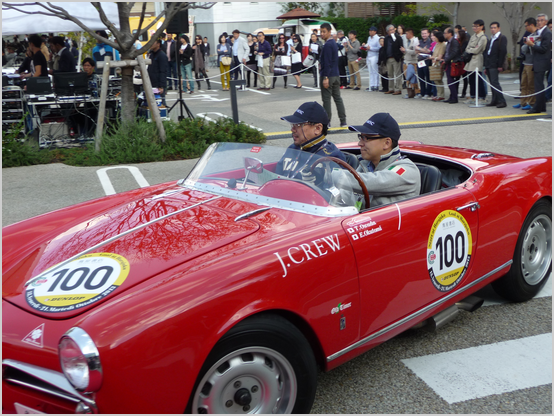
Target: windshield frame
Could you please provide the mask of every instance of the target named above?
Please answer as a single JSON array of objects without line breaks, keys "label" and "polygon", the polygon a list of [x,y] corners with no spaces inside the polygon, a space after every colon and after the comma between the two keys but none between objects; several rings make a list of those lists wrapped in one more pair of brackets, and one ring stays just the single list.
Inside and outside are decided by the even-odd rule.
[{"label": "windshield frame", "polygon": [[[333,205],[327,200],[327,205],[323,206],[290,199],[278,198],[268,195],[264,195],[254,192],[248,192],[237,187],[233,188],[219,184],[201,182],[202,179],[206,179],[206,170],[208,174],[232,172],[237,170],[237,166],[233,165],[227,170],[221,170],[218,160],[213,156],[219,152],[221,157],[227,149],[245,153],[239,155],[243,157],[250,156],[259,156],[264,154],[264,149],[270,152],[274,155],[279,153],[283,155],[291,149],[273,146],[245,143],[213,143],[206,151],[186,178],[180,180],[177,184],[182,187],[251,203],[264,207],[268,206],[274,208],[324,217],[345,217],[355,215],[359,213],[358,209],[354,206],[339,206]],[[310,188],[321,195],[321,188],[296,179],[291,179],[281,176],[270,181],[290,181],[291,183],[300,182],[305,186]],[[213,168],[212,164],[216,164],[220,169],[210,173],[210,169]],[[266,182],[257,188],[262,189]],[[292,149],[294,152],[304,152]],[[256,154],[252,155],[253,150]],[[332,169],[329,167],[323,169]]]}]

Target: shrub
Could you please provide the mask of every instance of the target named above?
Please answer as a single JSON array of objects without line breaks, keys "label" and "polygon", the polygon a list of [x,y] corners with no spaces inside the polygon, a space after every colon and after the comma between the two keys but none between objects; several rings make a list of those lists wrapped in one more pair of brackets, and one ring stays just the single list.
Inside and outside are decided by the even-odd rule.
[{"label": "shrub", "polygon": [[25,122],[25,117],[18,123],[13,125],[13,128],[5,132],[2,132],[2,167],[15,167],[49,163],[51,159],[49,155],[39,150],[38,145],[29,138],[25,136],[22,132]]}]

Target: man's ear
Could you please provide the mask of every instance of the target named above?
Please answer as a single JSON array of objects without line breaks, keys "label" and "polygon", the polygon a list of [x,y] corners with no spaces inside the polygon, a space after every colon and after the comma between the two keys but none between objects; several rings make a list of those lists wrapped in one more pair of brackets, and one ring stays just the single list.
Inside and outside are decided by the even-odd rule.
[{"label": "man's ear", "polygon": [[384,141],[384,150],[387,149],[392,150],[392,139],[389,137],[387,137]]}]

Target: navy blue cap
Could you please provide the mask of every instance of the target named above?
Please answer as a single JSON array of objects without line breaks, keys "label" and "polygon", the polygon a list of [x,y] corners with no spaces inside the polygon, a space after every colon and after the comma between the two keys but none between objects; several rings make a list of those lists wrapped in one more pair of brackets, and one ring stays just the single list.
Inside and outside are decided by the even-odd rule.
[{"label": "navy blue cap", "polygon": [[364,134],[380,135],[384,137],[389,137],[394,140],[398,141],[401,135],[399,126],[395,119],[388,113],[376,113],[361,126],[349,126],[349,130],[358,132]]},{"label": "navy blue cap", "polygon": [[378,27],[372,26],[369,28],[369,31],[373,31],[377,32],[378,29],[376,28]]},{"label": "navy blue cap", "polygon": [[329,125],[329,118],[325,110],[319,103],[315,102],[308,102],[303,104],[297,109],[293,115],[281,117],[281,119],[290,123],[293,124],[309,122],[316,123],[320,123],[324,125]]}]

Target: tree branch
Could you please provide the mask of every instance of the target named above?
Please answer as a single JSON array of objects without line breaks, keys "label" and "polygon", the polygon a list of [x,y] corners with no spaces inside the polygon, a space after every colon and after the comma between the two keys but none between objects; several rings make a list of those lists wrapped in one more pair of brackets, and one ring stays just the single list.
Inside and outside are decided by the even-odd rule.
[{"label": "tree branch", "polygon": [[121,37],[121,32],[117,29],[113,23],[109,21],[102,7],[100,2],[91,2],[91,3],[97,10],[99,14],[101,20],[117,39]]},{"label": "tree branch", "polygon": [[134,44],[138,38],[139,38],[143,23],[146,10],[147,2],[143,2],[141,14],[137,30],[132,39]]},{"label": "tree branch", "polygon": [[[118,44],[102,37],[98,35],[91,29],[84,24],[78,19],[72,16],[64,9],[60,7],[51,5],[49,2],[47,7],[44,3],[38,2],[32,3],[3,3],[1,7],[6,7],[15,10],[24,14],[34,15],[35,14],[40,14],[52,17],[56,17],[65,20],[71,21],[93,36],[97,40],[117,49],[119,46]],[[43,8],[47,12],[35,11],[37,12],[32,12],[18,8],[23,5],[37,5]]]}]

